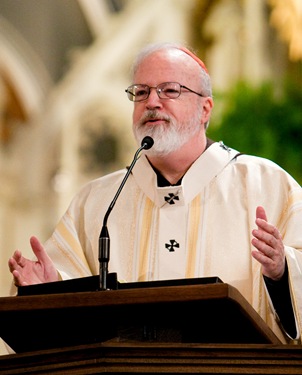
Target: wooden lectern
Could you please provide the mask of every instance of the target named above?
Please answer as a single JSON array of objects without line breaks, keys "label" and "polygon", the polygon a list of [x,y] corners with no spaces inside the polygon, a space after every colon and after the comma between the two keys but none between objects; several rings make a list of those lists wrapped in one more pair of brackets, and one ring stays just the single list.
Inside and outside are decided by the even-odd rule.
[{"label": "wooden lectern", "polygon": [[[120,373],[239,373],[279,373],[302,374],[302,352],[299,346],[282,345],[279,340],[236,288],[219,281],[191,279],[184,284],[176,282],[159,286],[155,283],[145,283],[146,287],[124,286],[116,290],[54,293],[0,298],[0,311],[1,337],[18,353],[0,357],[0,374],[17,374],[20,369],[26,369],[28,374],[77,374]],[[265,366],[266,370],[271,367],[278,368],[280,372],[261,372]],[[284,362],[286,370],[301,372],[282,372]],[[257,364],[260,372],[252,372]],[[280,359],[277,367],[276,363],[277,353]]]}]

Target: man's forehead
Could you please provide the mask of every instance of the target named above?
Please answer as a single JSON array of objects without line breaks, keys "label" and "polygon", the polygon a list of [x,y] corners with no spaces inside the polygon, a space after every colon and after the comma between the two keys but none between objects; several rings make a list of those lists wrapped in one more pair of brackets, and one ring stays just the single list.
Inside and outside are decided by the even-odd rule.
[{"label": "man's forehead", "polygon": [[193,60],[207,73],[208,73],[207,69],[205,65],[202,60],[199,59],[197,55],[196,55],[191,51],[184,47],[178,47],[180,48],[174,47],[176,48],[163,49],[159,49],[161,50],[154,51],[148,56],[146,56],[146,58],[151,57],[156,57],[161,56],[170,58],[171,60],[187,62],[188,63]]}]

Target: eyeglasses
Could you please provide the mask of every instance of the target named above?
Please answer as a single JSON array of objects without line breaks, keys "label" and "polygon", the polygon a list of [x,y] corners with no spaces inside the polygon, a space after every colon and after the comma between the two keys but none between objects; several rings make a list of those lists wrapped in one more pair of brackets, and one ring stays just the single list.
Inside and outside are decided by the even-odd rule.
[{"label": "eyeglasses", "polygon": [[128,87],[125,91],[127,94],[129,100],[134,102],[138,102],[146,100],[149,96],[152,88],[156,89],[157,95],[158,93],[159,98],[164,99],[174,99],[178,98],[181,94],[183,88],[199,96],[203,97],[203,95],[194,91],[187,87],[176,82],[166,82],[160,84],[155,87],[151,87],[147,85],[141,84],[135,84]]}]

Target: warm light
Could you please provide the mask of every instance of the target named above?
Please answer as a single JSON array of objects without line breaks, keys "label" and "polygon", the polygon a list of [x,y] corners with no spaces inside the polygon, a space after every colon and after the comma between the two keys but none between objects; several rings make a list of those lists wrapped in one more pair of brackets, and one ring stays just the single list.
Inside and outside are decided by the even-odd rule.
[{"label": "warm light", "polygon": [[289,45],[289,56],[291,60],[296,61],[302,59],[302,0],[268,0],[273,9],[272,10],[271,21],[272,25],[278,29],[283,40],[285,40]]}]

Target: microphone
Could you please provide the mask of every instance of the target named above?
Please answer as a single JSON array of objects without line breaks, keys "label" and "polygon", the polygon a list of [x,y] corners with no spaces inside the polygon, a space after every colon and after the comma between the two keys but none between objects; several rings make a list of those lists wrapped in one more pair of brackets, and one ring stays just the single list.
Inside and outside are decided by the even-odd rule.
[{"label": "microphone", "polygon": [[149,149],[154,145],[154,140],[149,136],[147,136],[142,139],[141,145],[135,154],[133,160],[116,193],[111,203],[108,208],[103,220],[103,225],[100,233],[99,240],[99,284],[100,290],[107,290],[107,286],[108,266],[110,255],[110,239],[108,230],[107,225],[107,220],[125,184],[135,164],[139,157],[140,151]]},{"label": "microphone", "polygon": [[153,146],[154,142],[153,138],[149,137],[151,136],[147,136],[145,137],[144,137],[141,143],[141,148],[147,150],[151,148]]}]

